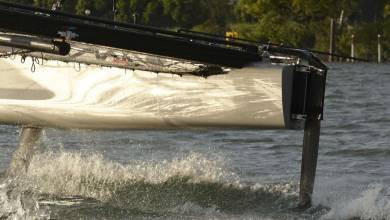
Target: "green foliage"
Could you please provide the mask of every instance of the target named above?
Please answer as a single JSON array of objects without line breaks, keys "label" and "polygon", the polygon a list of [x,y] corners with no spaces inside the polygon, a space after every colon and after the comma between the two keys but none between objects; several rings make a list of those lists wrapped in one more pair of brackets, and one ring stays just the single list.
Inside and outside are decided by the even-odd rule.
[{"label": "green foliage", "polygon": [[[316,39],[316,33],[324,34],[322,29],[328,28],[328,25],[324,26],[317,24],[322,24],[324,20],[329,20],[329,18],[337,18],[344,10],[344,15],[349,16],[356,4],[356,0],[239,0],[235,9],[239,17],[241,23],[248,23],[258,27],[253,31],[257,32],[255,37],[261,40],[269,39],[275,42],[286,42],[295,46],[306,47],[310,47],[314,46]],[[240,23],[234,27],[240,30]],[[244,36],[247,34],[241,33],[239,34]]]},{"label": "green foliage", "polygon": [[166,17],[164,14],[164,10],[163,6],[162,1],[150,1],[146,6],[142,14],[142,17],[145,23],[148,24],[152,24],[156,26],[168,26],[168,25],[170,21]]},{"label": "green foliage", "polygon": [[226,31],[229,31],[229,26],[234,20],[234,13],[232,5],[229,4],[229,1],[225,0],[214,0],[212,1],[205,1],[204,6],[206,7],[201,9],[205,14],[202,23],[194,25],[192,28],[197,31],[205,32],[224,35]]},{"label": "green foliage", "polygon": [[7,0],[7,2],[10,2],[20,4],[28,5],[32,5],[34,4],[34,0]]},{"label": "green foliage", "polygon": [[[387,39],[390,37],[390,0],[379,0],[375,1],[365,0],[239,0],[235,7],[235,11],[238,17],[238,22],[231,27],[242,37],[260,41],[289,44],[297,47],[312,48],[320,50],[327,51],[329,47],[329,29],[331,17],[337,21],[337,37],[336,52],[347,55],[350,53],[351,35],[355,34],[355,44],[356,52],[359,56],[368,58],[376,56],[377,49],[377,34],[383,32],[382,40],[385,49],[389,47]],[[343,15],[343,22],[339,23],[340,16]]]},{"label": "green foliage", "polygon": [[390,3],[388,3],[386,4],[385,5],[383,10],[385,11],[383,11],[384,19],[388,19],[390,16]]},{"label": "green foliage", "polygon": [[71,13],[75,11],[75,7],[78,1],[79,0],[64,0],[65,2],[62,9],[64,11],[69,12]]},{"label": "green foliage", "polygon": [[164,9],[162,0],[116,0],[116,7],[118,11],[117,16],[117,20],[119,21],[131,23],[135,21],[139,24],[149,25],[163,27],[168,27],[172,25],[173,21],[164,13]]},{"label": "green foliage", "polygon": [[164,12],[168,15],[175,21],[178,26],[189,29],[197,24],[204,23],[207,19],[207,14],[203,9],[207,8],[205,1],[199,0],[163,0]]},{"label": "green foliage", "polygon": [[290,20],[286,20],[280,15],[273,13],[267,13],[257,22],[247,23],[240,23],[233,26],[233,30],[237,31],[241,37],[259,41],[262,42],[269,42],[283,44],[293,46],[299,45],[305,47],[309,48],[313,46],[315,38],[313,34],[309,31],[305,25],[296,21]]},{"label": "green foliage", "polygon": [[116,3],[116,7],[117,11],[116,14],[116,18],[118,21],[125,22],[129,22],[131,18],[130,0],[117,0]]},{"label": "green foliage", "polygon": [[75,9],[76,14],[85,15],[86,10],[88,10],[92,13],[89,15],[101,18],[111,19],[113,18],[112,9],[112,5],[111,1],[103,0],[78,0],[74,2],[76,3],[74,7]]}]

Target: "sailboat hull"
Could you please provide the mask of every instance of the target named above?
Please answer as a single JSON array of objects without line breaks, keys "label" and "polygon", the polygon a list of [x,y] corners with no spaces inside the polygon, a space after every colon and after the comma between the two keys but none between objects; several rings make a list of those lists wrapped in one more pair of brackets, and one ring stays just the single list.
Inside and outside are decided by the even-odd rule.
[{"label": "sailboat hull", "polygon": [[283,86],[283,66],[256,64],[240,69],[233,69],[225,74],[213,75],[206,78],[197,76],[157,73],[145,71],[121,69],[55,61],[44,61],[43,65],[36,65],[35,72],[31,72],[32,61],[28,58],[25,63],[20,63],[20,59],[17,55],[15,59],[0,59],[0,123],[15,124],[49,127],[93,129],[157,129],[192,128],[288,128],[289,118],[285,104],[290,102],[282,90],[289,87]]}]

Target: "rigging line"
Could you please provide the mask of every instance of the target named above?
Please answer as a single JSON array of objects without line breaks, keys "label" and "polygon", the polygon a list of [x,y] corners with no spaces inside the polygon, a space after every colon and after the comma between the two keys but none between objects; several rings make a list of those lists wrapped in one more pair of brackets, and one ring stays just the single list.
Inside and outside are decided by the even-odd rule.
[{"label": "rigging line", "polygon": [[76,72],[80,72],[81,70],[81,65],[79,61],[78,63],[78,67],[75,62],[74,64],[73,62],[73,68]]},{"label": "rigging line", "polygon": [[[230,40],[243,42],[252,43],[256,44],[273,46],[280,47],[288,49],[300,49],[298,48],[293,47],[289,46],[286,46],[282,44],[278,44],[270,42],[266,42],[268,43],[257,41],[251,40],[235,37],[227,37],[220,35],[213,34],[183,29],[179,29],[177,32],[182,33],[189,33],[198,35],[203,36],[207,36],[216,38],[221,39],[228,39]],[[331,53],[317,50],[309,49],[303,49],[310,52],[323,55],[327,55],[335,57],[339,57],[341,58],[357,60],[357,61],[370,62],[370,60],[368,59],[353,57],[347,55]]]},{"label": "rigging line", "polygon": [[15,59],[16,55],[14,54],[15,50],[14,52],[15,48],[13,46],[11,49],[11,53],[10,57],[12,60]]},{"label": "rigging line", "polygon": [[13,47],[11,51],[12,52],[8,52],[0,53],[0,58],[9,58],[14,59],[15,57],[15,55],[25,55],[25,54],[33,52],[34,51],[26,50],[15,50]]},{"label": "rigging line", "polygon": [[30,69],[33,74],[36,70],[35,61],[35,57],[31,57],[32,60],[32,64]]},{"label": "rigging line", "polygon": [[41,64],[39,58],[34,56],[32,56],[33,62],[36,64],[41,65],[44,63]]}]

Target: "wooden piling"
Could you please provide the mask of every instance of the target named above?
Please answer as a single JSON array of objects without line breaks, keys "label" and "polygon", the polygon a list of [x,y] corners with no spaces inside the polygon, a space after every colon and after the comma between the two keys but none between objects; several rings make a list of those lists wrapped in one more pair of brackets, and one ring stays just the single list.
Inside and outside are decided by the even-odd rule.
[{"label": "wooden piling", "polygon": [[378,34],[378,63],[381,63],[382,61],[382,51],[381,40],[381,36],[382,35]]},{"label": "wooden piling", "polygon": [[118,20],[116,18],[117,11],[116,7],[116,3],[115,0],[112,0],[112,7],[113,17],[113,21],[114,21]]},{"label": "wooden piling", "polygon": [[329,54],[330,52],[329,58],[329,62],[332,62],[333,60],[333,56],[331,55],[335,53],[335,20],[333,19],[331,19],[330,26],[330,41]]},{"label": "wooden piling", "polygon": [[[355,46],[354,42],[355,36],[353,33],[351,36],[351,52],[350,57],[353,58],[355,57]],[[351,62],[354,62],[354,59],[350,59]]]}]

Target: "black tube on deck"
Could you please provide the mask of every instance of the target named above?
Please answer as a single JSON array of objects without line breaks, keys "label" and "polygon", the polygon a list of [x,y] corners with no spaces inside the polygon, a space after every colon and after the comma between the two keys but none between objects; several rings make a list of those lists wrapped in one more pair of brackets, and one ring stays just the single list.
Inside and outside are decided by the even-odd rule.
[{"label": "black tube on deck", "polygon": [[61,41],[47,40],[39,38],[28,36],[17,35],[5,34],[0,34],[0,45],[4,46],[17,48],[21,49],[25,49],[33,51],[37,51],[47,53],[55,54],[64,56],[69,54],[71,48],[69,44],[65,42]]}]

